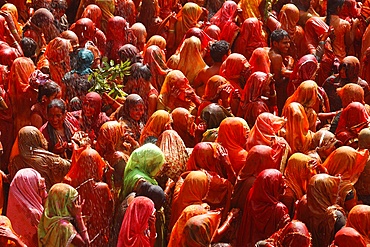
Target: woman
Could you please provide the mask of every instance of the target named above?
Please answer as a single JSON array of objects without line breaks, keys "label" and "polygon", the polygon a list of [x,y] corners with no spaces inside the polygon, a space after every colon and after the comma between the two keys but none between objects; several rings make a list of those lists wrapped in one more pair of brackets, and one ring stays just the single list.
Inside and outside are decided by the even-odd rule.
[{"label": "woman", "polygon": [[72,138],[74,133],[78,131],[78,121],[67,112],[65,103],[59,99],[55,99],[50,102],[47,107],[47,122],[39,129],[44,136],[48,143],[48,150],[54,153],[59,155],[64,158],[70,158],[72,155],[72,147],[73,149]]},{"label": "woman", "polygon": [[314,150],[309,151],[308,155],[313,158],[320,164],[322,164],[327,158],[336,148],[340,146],[340,142],[336,139],[334,134],[328,130],[322,129],[321,129],[315,133],[313,137],[312,143],[313,143]]},{"label": "woman", "polygon": [[311,149],[313,133],[309,129],[309,122],[303,106],[299,103],[293,102],[285,107],[285,117],[287,118],[285,139],[286,139],[288,143],[292,150],[292,153],[299,152],[306,154]]},{"label": "woman", "polygon": [[257,72],[258,71],[263,72],[267,74],[271,73],[270,72],[271,61],[269,55],[269,48],[267,47],[261,47],[257,48],[253,51],[251,56],[249,60],[250,65],[251,69],[251,73]]},{"label": "woman", "polygon": [[242,222],[237,235],[237,246],[254,246],[255,243],[268,237],[278,230],[284,227],[290,220],[288,210],[284,204],[279,201],[279,196],[283,194],[286,186],[281,173],[275,169],[265,169],[257,177],[248,195],[247,201],[244,207]]},{"label": "woman", "polygon": [[18,12],[17,8],[14,4],[10,3],[4,3],[6,4],[2,5],[0,10],[3,11],[4,11],[10,14],[13,20],[13,22],[15,26],[15,28],[18,34],[21,35],[22,33],[22,27],[21,23],[18,22]]},{"label": "woman", "polygon": [[129,205],[125,214],[124,220],[123,220],[120,232],[119,234],[117,247],[132,246],[150,247],[155,245],[154,244],[157,236],[156,232],[155,223],[155,211],[154,204],[152,200],[144,196],[140,196],[133,199],[133,200]]},{"label": "woman", "polygon": [[70,168],[70,162],[64,159],[59,156],[47,151],[47,141],[39,130],[32,126],[27,126],[22,128],[19,132],[11,153],[9,168],[10,176],[12,179],[18,171],[23,168],[32,168],[39,172],[43,178],[45,178],[46,187],[49,189],[53,184],[61,182],[69,170]]},{"label": "woman", "polygon": [[47,107],[52,100],[56,98],[58,98],[57,99],[61,97],[61,89],[59,85],[52,81],[46,81],[45,83],[41,83],[39,86],[38,95],[38,103],[32,106],[31,111],[31,125],[36,126],[34,127],[40,128],[47,120]]},{"label": "woman", "polygon": [[24,242],[27,246],[38,246],[38,242],[37,231],[39,222],[44,209],[43,204],[47,196],[45,181],[37,171],[31,168],[24,168],[17,172],[10,185],[7,212],[7,217],[11,220],[13,228],[22,238]]},{"label": "woman", "polygon": [[167,74],[159,95],[157,109],[162,110],[172,111],[174,109],[178,107],[182,107],[192,112],[196,107],[200,105],[201,102],[194,90],[190,85],[189,81],[183,73],[179,70],[173,70]]},{"label": "woman", "polygon": [[247,122],[249,126],[253,127],[257,117],[264,112],[270,112],[269,108],[270,109],[276,107],[276,93],[272,85],[270,85],[272,77],[271,75],[261,72],[255,72],[249,77],[243,90],[241,99],[239,107],[236,115],[244,118]]},{"label": "woman", "polygon": [[250,149],[248,154],[246,158],[245,164],[242,168],[238,174],[236,182],[234,187],[232,199],[232,206],[237,208],[244,209],[249,192],[253,185],[257,177],[263,170],[268,169],[280,169],[282,164],[281,155],[273,147],[269,147],[264,145],[256,145]]},{"label": "woman", "polygon": [[131,155],[129,159],[125,168],[123,185],[123,189],[120,194],[120,202],[130,193],[137,190],[141,183],[146,181],[153,185],[157,185],[158,184],[154,177],[158,174],[165,161],[164,155],[160,148],[153,144],[148,143],[135,150]]},{"label": "woman", "polygon": [[263,33],[263,28],[262,30],[263,25],[261,21],[256,18],[247,18],[243,23],[239,34],[235,41],[233,52],[241,54],[250,60],[251,56],[255,49],[259,48],[268,47]]},{"label": "woman", "polygon": [[330,247],[352,247],[350,246],[366,247],[367,245],[365,241],[365,240],[358,231],[351,227],[344,227],[336,233],[335,238]]},{"label": "woman", "polygon": [[[202,57],[201,42],[199,38],[192,36],[192,37],[185,39],[180,49],[179,53],[171,56],[167,62],[167,66],[172,69],[176,69],[181,71],[186,77],[189,81],[190,85],[193,85],[194,80],[200,71],[207,66]],[[193,57],[189,60],[189,56]]]},{"label": "woman", "polygon": [[234,88],[236,90],[237,88],[240,92],[242,91],[244,87],[246,82],[250,75],[250,64],[249,64],[247,59],[242,55],[237,53],[231,53],[227,58],[222,64],[220,70],[220,75],[227,79]]},{"label": "woman", "polygon": [[142,52],[146,42],[147,37],[147,33],[146,28],[142,23],[138,22],[132,22],[134,23],[130,28],[136,38],[136,46],[140,52]]},{"label": "woman", "polygon": [[220,143],[224,148],[228,151],[231,164],[236,174],[238,174],[242,167],[244,166],[248,152],[245,149],[247,139],[249,132],[249,127],[247,123],[244,119],[236,117],[228,117],[223,120],[220,125],[216,142]]},{"label": "woman", "polygon": [[146,28],[148,35],[148,37],[151,37],[161,31],[162,30],[158,30],[162,21],[161,17],[159,15],[161,10],[163,6],[159,5],[159,1],[155,0],[145,0],[141,2],[141,6],[145,6],[147,8],[141,8],[137,18],[137,21],[143,24]]},{"label": "woman", "polygon": [[105,163],[97,151],[96,151],[89,146],[86,148],[74,153],[75,157],[72,158],[72,162],[71,169],[65,177],[64,181],[76,188],[81,198],[85,200],[84,206],[82,210],[83,215],[87,217],[85,221],[88,231],[88,235],[92,238],[97,237],[89,246],[108,246],[108,241],[110,234],[110,224],[112,223],[113,209],[113,197],[107,184],[102,182],[104,171],[106,165]]},{"label": "woman", "polygon": [[145,55],[147,48],[153,45],[155,45],[159,47],[162,51],[165,51],[167,42],[166,43],[166,39],[159,35],[152,35],[154,36],[150,36],[150,37],[146,43],[142,53],[143,53],[143,57],[147,56]]},{"label": "woman", "polygon": [[[85,246],[89,244],[89,237],[82,216],[82,208],[84,203],[82,202],[76,189],[69,185],[61,183],[56,183],[50,190],[45,205],[44,211],[41,217],[38,229],[38,246],[43,247],[54,245],[61,246],[73,245],[74,246]],[[72,221],[76,224],[75,225],[71,223]]]},{"label": "woman", "polygon": [[[231,101],[232,99],[231,95],[232,97],[231,91],[235,90],[234,89],[228,81],[223,77],[218,75],[215,75],[208,79],[206,83],[203,96],[202,97],[203,103],[199,108],[200,112],[203,106],[208,103],[217,103],[221,105],[225,108],[231,107],[230,106]],[[226,91],[230,91],[229,93]]]},{"label": "woman", "polygon": [[297,205],[296,218],[306,224],[307,227],[312,235],[312,241],[313,247],[328,246],[334,238],[337,231],[345,225],[345,217],[342,208],[335,204],[337,200],[338,190],[339,190],[340,178],[328,175],[329,174],[316,174],[310,180],[307,189],[307,195],[303,197]]},{"label": "woman", "polygon": [[22,242],[20,238],[21,237],[17,235],[14,230],[13,230],[11,221],[5,216],[1,215],[0,218],[0,227],[1,231],[0,238],[0,242],[1,246],[8,247],[15,247],[13,246],[20,247],[27,247],[27,245]]},{"label": "woman", "polygon": [[160,135],[166,130],[171,129],[171,125],[172,121],[171,115],[167,112],[163,110],[158,110],[149,118],[145,126],[142,131],[139,142],[142,145],[149,142],[156,143]]},{"label": "woman", "polygon": [[93,4],[89,4],[84,10],[81,16],[81,18],[88,18],[92,20],[96,28],[101,29],[101,26],[102,12],[98,5]]},{"label": "woman", "polygon": [[187,109],[181,107],[177,107],[172,111],[171,116],[173,120],[172,127],[179,135],[187,148],[193,148],[195,144],[195,133],[197,126],[195,123],[195,117],[192,115],[190,113]]},{"label": "woman", "polygon": [[349,212],[347,220],[346,227],[351,227],[355,229],[363,238],[365,240],[366,244],[370,244],[369,227],[369,212],[370,206],[366,205],[357,205]]},{"label": "woman", "polygon": [[164,51],[159,46],[155,45],[152,45],[147,47],[143,56],[144,58],[143,63],[149,66],[152,75],[151,79],[151,83],[154,88],[159,92],[162,86],[164,81],[167,74],[170,70],[168,68],[166,64],[166,59]]},{"label": "woman", "polygon": [[357,204],[357,197],[354,185],[357,181],[366,164],[369,155],[368,150],[364,149],[359,151],[347,146],[343,146],[338,148],[332,152],[323,164],[323,167],[325,167],[330,175],[336,176],[340,175],[341,179],[340,186],[338,193],[338,204],[343,207],[348,211],[355,205]]},{"label": "woman", "polygon": [[228,154],[226,149],[219,144],[214,142],[202,142],[197,144],[196,144],[191,154],[187,163],[186,170],[188,171],[199,170],[203,169],[210,172],[215,172],[221,177],[229,180],[233,185],[236,179],[236,175],[231,165]]}]

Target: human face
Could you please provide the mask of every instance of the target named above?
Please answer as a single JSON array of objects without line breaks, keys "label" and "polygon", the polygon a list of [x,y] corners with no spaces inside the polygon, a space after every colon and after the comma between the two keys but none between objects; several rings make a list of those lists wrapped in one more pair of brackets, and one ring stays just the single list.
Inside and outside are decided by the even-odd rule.
[{"label": "human face", "polygon": [[45,181],[44,177],[43,179],[42,177],[39,181],[39,195],[41,198],[44,204],[45,199],[46,199],[48,194],[47,193]]},{"label": "human face", "polygon": [[52,126],[54,128],[58,130],[63,129],[63,125],[65,117],[65,112],[61,111],[63,110],[57,107],[53,107],[49,109],[47,113],[49,122]]},{"label": "human face", "polygon": [[139,121],[142,117],[144,114],[144,105],[140,103],[134,106],[129,109],[129,114],[130,118],[131,118],[136,121]]},{"label": "human face", "polygon": [[82,109],[84,116],[88,117],[89,118],[94,116],[95,112],[95,104],[94,102],[90,100],[86,100],[83,104]]},{"label": "human face", "polygon": [[284,54],[288,53],[288,51],[290,47],[290,38],[286,36],[283,39],[276,43],[277,44],[276,48],[282,53]]}]

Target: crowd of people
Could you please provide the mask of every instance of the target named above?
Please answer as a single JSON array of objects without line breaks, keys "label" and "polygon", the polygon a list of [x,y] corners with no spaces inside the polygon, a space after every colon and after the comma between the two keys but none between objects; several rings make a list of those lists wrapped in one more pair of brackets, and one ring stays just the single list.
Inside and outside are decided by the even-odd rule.
[{"label": "crowd of people", "polygon": [[[0,246],[43,247],[57,246],[164,247],[230,246],[237,247],[370,247],[370,42],[370,0],[290,0],[272,1],[250,0],[196,0],[192,2],[184,0],[45,0],[23,1],[8,0],[0,7],[0,242]],[[112,87],[105,93],[97,75],[117,63],[122,70],[107,83]],[[116,97],[111,93],[123,87],[126,97]]]}]

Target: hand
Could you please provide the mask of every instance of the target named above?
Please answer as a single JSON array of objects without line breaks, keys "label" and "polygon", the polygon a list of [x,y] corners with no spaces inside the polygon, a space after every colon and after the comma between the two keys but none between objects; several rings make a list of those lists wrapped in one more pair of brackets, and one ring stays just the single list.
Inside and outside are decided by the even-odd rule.
[{"label": "hand", "polygon": [[222,101],[227,101],[228,98],[230,94],[233,90],[233,87],[230,85],[226,84],[221,90],[220,95],[220,99],[221,97]]},{"label": "hand", "polygon": [[170,28],[174,28],[174,26],[177,21],[176,13],[174,12],[173,11],[169,19],[169,26]]},{"label": "hand", "polygon": [[71,207],[70,212],[71,216],[75,218],[83,216],[82,215],[82,209],[85,202],[84,198],[81,202],[81,198],[79,194],[75,201],[72,202],[72,209]]},{"label": "hand", "polygon": [[239,208],[233,208],[229,213],[229,217],[231,217],[233,219],[237,218],[239,216],[240,210]]},{"label": "hand", "polygon": [[56,143],[53,149],[53,153],[60,154],[64,152],[67,147],[68,143],[66,142],[62,142],[61,144],[60,140],[58,143]]},{"label": "hand", "polygon": [[235,89],[232,94],[232,98],[236,99],[240,99],[241,98],[241,94],[239,90],[240,89]]},{"label": "hand", "polygon": [[2,226],[0,226],[0,237],[3,237],[10,240],[15,241],[19,238],[12,232],[10,228]]},{"label": "hand", "polygon": [[154,238],[153,236],[157,235],[156,234],[156,229],[155,224],[156,220],[155,211],[149,218],[148,223],[149,229],[151,236],[149,237]]},{"label": "hand", "polygon": [[174,185],[175,187],[175,182],[170,178],[169,177],[166,183],[166,188],[167,188],[171,189]]}]

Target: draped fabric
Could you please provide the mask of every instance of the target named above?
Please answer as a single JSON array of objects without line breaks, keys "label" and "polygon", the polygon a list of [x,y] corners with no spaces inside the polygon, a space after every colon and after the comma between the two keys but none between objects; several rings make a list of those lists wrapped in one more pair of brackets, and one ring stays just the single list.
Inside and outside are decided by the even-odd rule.
[{"label": "draped fabric", "polygon": [[158,91],[160,91],[166,76],[169,71],[169,70],[166,64],[166,60],[164,50],[159,47],[156,45],[150,45],[152,46],[147,46],[146,50],[145,50],[143,63],[148,65],[150,69],[152,75],[151,76],[151,83],[154,88]]},{"label": "draped fabric", "polygon": [[250,65],[251,69],[251,73],[257,72],[258,71],[263,72],[267,74],[270,73],[270,68],[271,62],[269,56],[269,51],[268,47],[259,47],[255,49],[254,49],[249,60]]},{"label": "draped fabric", "polygon": [[71,222],[73,218],[69,209],[73,207],[73,202],[78,198],[78,193],[76,189],[69,185],[62,183],[56,183],[50,190],[45,204],[45,208],[40,220],[39,224],[38,229],[39,246],[43,247],[56,245],[59,246],[66,246],[70,245],[73,239],[77,233],[75,228]]},{"label": "draped fabric", "polygon": [[187,109],[180,107],[178,107],[173,110],[171,114],[173,120],[172,127],[179,135],[183,141],[186,147],[190,148],[194,147],[195,143],[195,130],[196,126],[194,122],[194,118]]},{"label": "draped fabric", "polygon": [[100,29],[101,27],[102,12],[98,5],[93,4],[89,4],[83,11],[81,18],[88,18],[92,20],[95,25],[96,28]]},{"label": "draped fabric", "polygon": [[350,247],[352,246],[365,247],[367,246],[365,240],[358,231],[351,227],[344,227],[336,233],[335,238],[330,247]]},{"label": "draped fabric", "polygon": [[223,77],[219,75],[215,75],[208,79],[208,80],[206,83],[205,89],[202,98],[205,101],[209,101],[214,103],[218,103],[217,101],[220,97],[221,90],[227,85],[231,86],[230,85],[227,80]]},{"label": "draped fabric", "polygon": [[20,36],[22,33],[22,27],[20,23],[18,21],[18,12],[17,8],[14,4],[10,3],[4,3],[6,4],[2,5],[0,10],[7,12],[10,14],[13,20],[16,30]]},{"label": "draped fabric", "polygon": [[354,228],[362,237],[365,240],[366,244],[370,244],[370,238],[369,231],[370,223],[369,225],[370,219],[370,206],[366,205],[356,205],[356,206],[352,208],[348,215],[346,226]]},{"label": "draped fabric", "polygon": [[309,129],[309,124],[308,119],[303,106],[297,102],[293,102],[285,107],[285,111],[283,115],[287,118],[286,131],[286,139],[288,143],[291,148],[293,153],[297,152],[306,153],[311,149],[312,138],[313,134]]},{"label": "draped fabric", "polygon": [[220,75],[227,79],[235,89],[242,91],[243,87],[244,87],[245,81],[247,78],[243,78],[244,73],[249,69],[250,65],[247,60],[243,55],[236,53],[231,53],[227,58],[222,64],[220,68]]},{"label": "draped fabric", "polygon": [[341,180],[338,197],[338,203],[340,206],[344,206],[344,202],[347,195],[351,190],[355,190],[353,186],[357,181],[362,171],[363,171],[369,156],[368,150],[364,150],[358,151],[348,146],[342,146],[333,151],[325,161],[323,165],[327,170],[330,175],[337,176],[341,176]]},{"label": "draped fabric", "polygon": [[239,53],[245,56],[248,60],[251,58],[252,54],[256,48],[260,48],[267,47],[267,44],[262,32],[263,23],[256,18],[247,18],[243,23],[238,37],[235,41],[234,48],[233,52]]},{"label": "draped fabric", "polygon": [[299,9],[293,4],[285,4],[280,10],[278,19],[279,19],[281,25],[281,29],[282,29],[288,32],[290,38],[293,38],[295,34],[297,29],[296,25],[299,19]]},{"label": "draped fabric", "polygon": [[262,1],[260,0],[241,0],[238,5],[242,10],[243,18],[246,19],[251,17],[255,17],[256,18],[261,19],[261,18],[263,14],[259,12],[259,7]]},{"label": "draped fabric", "polygon": [[235,184],[234,189],[232,200],[232,206],[237,208],[244,209],[247,200],[248,194],[253,185],[257,177],[263,170],[268,169],[280,169],[281,156],[279,152],[273,148],[263,145],[256,145],[250,149],[248,154],[246,158],[245,164],[240,171],[237,177],[237,180]]},{"label": "draped fabric", "polygon": [[90,50],[86,49],[82,49],[78,51],[77,58],[77,68],[71,71],[71,73],[76,73],[80,75],[88,75],[92,73],[91,67],[94,61],[94,55]]},{"label": "draped fabric", "polygon": [[201,105],[199,108],[201,121],[202,119],[206,125],[207,129],[212,129],[217,128],[221,125],[220,124],[225,118],[233,116],[226,110],[226,109],[219,105],[214,103],[212,103],[201,109]]},{"label": "draped fabric", "polygon": [[216,172],[220,176],[224,178],[229,180],[233,185],[236,179],[236,175],[232,167],[227,151],[224,147],[217,143],[213,142],[201,142],[196,144],[191,154],[187,163],[187,171],[198,170],[203,169],[207,171]]},{"label": "draped fabric", "polygon": [[236,117],[228,117],[223,120],[220,125],[218,133],[217,142],[221,144],[225,148],[227,149],[229,156],[231,164],[237,175],[243,166],[244,166],[248,152],[245,149],[247,137],[249,133],[249,127],[247,123],[244,119]]},{"label": "draped fabric", "polygon": [[154,205],[153,201],[148,198],[143,196],[140,196],[133,199],[133,201],[129,205],[126,211],[122,224],[118,239],[117,247],[151,247],[149,236],[146,232],[149,226],[148,223],[149,219],[155,211]]},{"label": "draped fabric", "polygon": [[150,37],[146,43],[143,50],[143,57],[145,58],[146,55],[145,55],[147,48],[153,45],[159,46],[158,47],[162,50],[164,50],[166,47],[167,42],[166,39],[159,35],[154,35]]},{"label": "draped fabric", "polygon": [[46,190],[45,182],[37,171],[31,168],[24,168],[17,172],[10,185],[7,212],[7,217],[11,220],[14,230],[21,236],[24,243],[28,246],[38,246],[38,240],[37,231],[39,222],[44,209],[43,204],[43,199],[40,194],[40,191]]},{"label": "draped fabric", "polygon": [[192,111],[195,107],[195,103],[193,102],[193,98],[196,97],[195,91],[190,85],[189,81],[183,73],[179,70],[173,70],[168,73],[165,79],[161,89],[160,94],[158,98],[158,104],[157,108],[161,110],[164,109],[164,110],[171,111],[177,107],[182,107],[190,111]]},{"label": "draped fabric", "polygon": [[310,54],[317,50],[316,49],[319,43],[319,37],[328,31],[329,27],[321,17],[310,17],[312,18],[308,19],[305,25],[305,37],[308,47]]},{"label": "draped fabric", "polygon": [[265,169],[257,177],[248,195],[247,201],[244,207],[243,212],[242,222],[237,235],[237,246],[248,246],[246,247],[254,246],[257,241],[267,238],[279,229],[284,227],[286,223],[290,220],[286,206],[279,201],[279,197],[285,186],[284,180],[281,173],[275,169]]},{"label": "draped fabric", "polygon": [[9,171],[12,179],[18,171],[23,168],[32,168],[39,172],[45,180],[47,188],[49,188],[56,183],[62,182],[64,176],[66,175],[70,168],[70,162],[64,159],[59,156],[47,151],[47,143],[41,132],[36,128],[32,126],[26,126],[21,129],[13,146],[10,158]]},{"label": "draped fabric", "polygon": [[[198,37],[201,43],[201,49],[199,50],[203,51],[207,50],[209,47],[210,43],[214,42],[215,40],[210,37],[209,36],[206,32],[201,29],[197,27],[193,27],[189,29],[184,36],[184,37],[180,44],[183,44],[184,41],[189,38],[193,36]],[[177,50],[176,53],[177,53],[180,51],[181,45],[180,45]]]},{"label": "draped fabric", "polygon": [[135,150],[131,155],[129,159],[125,168],[124,176],[123,189],[121,192],[120,198],[123,200],[127,195],[135,190],[136,183],[140,180],[144,180],[154,185],[158,184],[154,177],[158,174],[165,161],[164,155],[160,148],[153,144],[148,143]]},{"label": "draped fabric", "polygon": [[[104,33],[114,34],[109,32],[108,23],[110,19],[110,18],[114,17],[113,13],[115,12],[115,2],[112,0],[99,0],[95,1],[95,4],[98,5],[102,12],[101,29]],[[115,31],[117,31],[116,29]]]},{"label": "draped fabric", "polygon": [[143,130],[142,131],[140,138],[140,143],[143,144],[146,142],[149,137],[153,137],[157,139],[158,139],[161,134],[170,127],[170,125],[172,122],[171,115],[167,112],[163,110],[157,110],[157,111],[153,113],[151,117],[148,120]]}]

